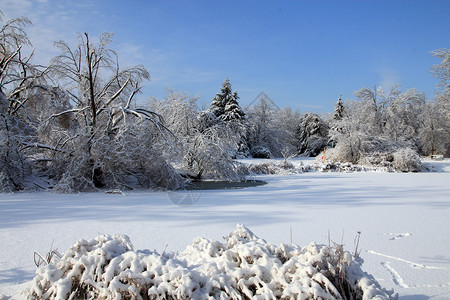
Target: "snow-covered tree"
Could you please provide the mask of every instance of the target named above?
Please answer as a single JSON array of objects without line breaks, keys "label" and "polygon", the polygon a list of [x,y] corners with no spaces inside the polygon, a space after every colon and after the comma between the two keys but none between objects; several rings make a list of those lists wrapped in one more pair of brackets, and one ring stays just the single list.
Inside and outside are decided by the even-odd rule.
[{"label": "snow-covered tree", "polygon": [[238,148],[239,135],[221,122],[215,122],[213,117],[209,111],[204,112],[200,112],[197,118],[198,126],[201,130],[196,131],[194,135],[185,146],[185,154],[184,158],[189,171],[193,175],[192,178],[197,179],[210,178],[224,180],[238,181],[243,179],[243,174],[240,174],[238,166],[240,165],[233,160],[233,150]]},{"label": "snow-covered tree", "polygon": [[422,154],[429,155],[439,154],[448,157],[450,156],[450,97],[446,97],[445,94],[439,94],[433,101],[427,102],[422,113],[421,113],[420,118],[422,125],[419,129],[419,137]]},{"label": "snow-covered tree", "polygon": [[237,100],[239,99],[236,91],[233,92],[231,84],[228,78],[222,83],[221,92],[217,94],[213,99],[210,106],[210,111],[219,119],[224,121],[241,120],[245,119],[245,114],[239,105]]},{"label": "snow-covered tree", "polygon": [[278,152],[282,148],[278,140],[278,136],[276,133],[277,128],[275,126],[274,122],[278,108],[273,105],[272,101],[264,94],[253,107],[251,107],[248,113],[249,117],[249,131],[248,142],[254,157],[260,157],[259,155],[265,153],[276,156],[281,156]]},{"label": "snow-covered tree", "polygon": [[324,121],[321,117],[313,113],[305,114],[298,129],[297,134],[297,138],[299,145],[298,149],[298,153],[303,155],[310,156],[317,156],[328,144],[328,135],[329,127]]},{"label": "snow-covered tree", "polygon": [[282,157],[284,152],[295,153],[298,146],[298,142],[296,138],[297,130],[302,118],[302,114],[290,108],[279,108],[266,94],[261,93],[255,104],[248,109],[249,123],[249,133],[248,142],[251,148],[253,157],[261,158],[276,157]]},{"label": "snow-covered tree", "polygon": [[[421,115],[426,103],[425,95],[416,89],[411,89],[402,93],[398,86],[394,86],[387,95],[382,88],[369,89],[365,88],[354,93],[359,101],[349,101],[344,105],[345,113],[341,119],[332,121],[332,130],[330,130],[330,138],[336,146],[327,152],[327,159],[339,161],[386,166],[400,169],[409,164],[411,166],[416,164],[416,158],[419,147],[418,135],[421,125]],[[411,152],[417,153],[415,155],[402,155]],[[399,151],[402,149],[409,149],[412,151]],[[403,154],[395,156],[398,151]],[[394,160],[402,160],[402,164]]]},{"label": "snow-covered tree", "polygon": [[335,120],[340,120],[344,117],[345,113],[345,107],[342,101],[342,95],[341,95],[338,100],[336,104],[335,103],[335,108],[333,116],[334,121]]},{"label": "snow-covered tree", "polygon": [[[336,143],[336,141],[332,138],[343,131],[343,129],[340,124],[342,120],[346,115],[346,111],[345,106],[342,100],[342,95],[340,95],[340,96],[334,107],[334,113],[332,119],[329,120],[329,124],[330,128],[329,135],[330,137],[329,142],[329,146],[334,147]],[[332,132],[334,131],[335,133]]]},{"label": "snow-covered tree", "polygon": [[440,63],[432,66],[432,70],[433,74],[438,80],[438,87],[443,90],[443,92],[448,94],[450,91],[450,82],[449,84],[450,78],[450,48],[444,48],[432,51],[432,55],[441,60]]},{"label": "snow-covered tree", "polygon": [[[166,128],[158,114],[145,108],[141,108],[133,106],[133,99],[140,90],[140,82],[150,77],[144,66],[135,66],[120,70],[116,53],[107,47],[111,41],[112,34],[102,34],[97,45],[92,44],[86,32],[79,36],[79,45],[73,49],[66,43],[62,41],[55,43],[62,53],[51,61],[51,73],[60,80],[60,84],[70,99],[72,107],[52,115],[49,121],[67,114],[72,116],[76,123],[67,130],[53,127],[54,123],[47,123],[53,136],[54,147],[58,149],[58,167],[53,169],[55,178],[63,189],[81,190],[104,186],[122,188],[137,184],[143,187],[179,188],[181,182],[176,173],[166,162],[158,150],[159,144],[165,144],[163,135]],[[118,163],[121,167],[113,168]],[[167,181],[166,177],[175,179]]]},{"label": "snow-covered tree", "polygon": [[289,153],[289,156],[294,156],[292,155],[298,154],[298,150],[299,142],[297,136],[299,125],[302,122],[303,116],[298,110],[292,110],[290,107],[279,109],[275,117],[273,126],[276,130],[276,134],[278,139],[279,147],[274,153],[281,154],[282,157],[286,157],[286,153]]},{"label": "snow-covered tree", "polygon": [[176,137],[177,145],[177,149],[176,153],[172,152],[171,162],[177,165],[183,175],[191,179],[199,179],[211,178],[223,180],[241,180],[242,178],[238,171],[238,166],[232,158],[234,152],[238,147],[238,143],[240,136],[237,132],[233,130],[230,124],[234,124],[234,121],[225,121],[218,118],[209,110],[203,111],[199,111],[196,103],[197,97],[190,98],[187,94],[173,91],[169,92],[165,99],[161,101],[155,99],[149,104],[151,109],[157,110],[164,119],[166,125]]},{"label": "snow-covered tree", "polygon": [[221,92],[216,95],[211,102],[209,110],[223,125],[227,127],[227,130],[231,130],[237,139],[235,142],[237,146],[236,149],[229,149],[231,157],[244,156],[248,155],[247,136],[248,127],[246,114],[240,106],[238,102],[239,98],[236,91],[233,92],[230,81],[227,77],[226,79],[222,84]]},{"label": "snow-covered tree", "polygon": [[440,154],[450,157],[450,82],[450,49],[445,48],[433,51],[431,54],[441,60],[440,63],[432,66],[433,75],[438,79],[438,85],[439,90],[433,102],[428,103],[423,115],[423,127],[420,134],[424,153],[427,154]]},{"label": "snow-covered tree", "polygon": [[387,95],[382,87],[375,87],[372,89],[366,87],[359,90],[355,92],[355,96],[360,102],[360,117],[365,120],[365,130],[369,133],[373,135],[380,135],[383,131],[386,124],[386,117],[385,110],[390,104],[401,92],[398,85],[394,85],[391,89]]},{"label": "snow-covered tree", "polygon": [[402,141],[408,141],[415,145],[419,142],[416,141],[419,129],[421,125],[420,116],[424,109],[426,101],[425,94],[415,89],[411,89],[403,93],[399,94],[389,105],[385,110],[385,124],[383,130],[384,135],[397,142]]},{"label": "snow-covered tree", "polygon": [[0,22],[2,23],[0,31],[0,191],[11,191],[23,188],[23,181],[26,175],[30,173],[24,146],[34,139],[35,133],[31,119],[26,110],[27,103],[30,93],[39,88],[41,79],[44,74],[45,68],[33,65],[30,62],[33,53],[27,56],[23,54],[23,47],[31,45],[25,30],[25,27],[31,23],[27,18],[18,18],[9,20],[3,23],[2,17],[2,13],[0,10]]}]

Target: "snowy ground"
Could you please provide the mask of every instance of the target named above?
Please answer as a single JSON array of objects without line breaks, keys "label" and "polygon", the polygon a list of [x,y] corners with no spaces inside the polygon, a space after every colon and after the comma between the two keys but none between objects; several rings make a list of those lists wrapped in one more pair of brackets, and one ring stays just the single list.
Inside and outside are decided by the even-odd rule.
[{"label": "snowy ground", "polygon": [[[363,269],[374,276],[384,288],[395,288],[401,299],[450,299],[450,160],[434,163],[434,168],[441,172],[415,173],[385,173],[381,172],[331,173],[312,172],[295,175],[258,176],[257,179],[268,180],[268,185],[236,190],[212,190],[200,192],[129,192],[124,195],[92,194],[60,195],[42,192],[32,193],[0,194],[0,293],[21,300],[20,291],[27,287],[34,274],[33,251],[47,252],[52,246],[62,252],[80,238],[91,239],[100,234],[128,234],[136,249],[155,249],[161,252],[167,247],[167,251],[181,251],[198,236],[219,240],[233,230],[237,223],[243,223],[256,234],[273,244],[289,243],[291,228],[294,243],[306,246],[313,241],[328,245],[328,231],[332,241],[345,243],[345,250],[353,251],[356,232],[361,231],[361,255],[365,261]],[[181,202],[196,202],[189,206],[178,206],[173,203]]]}]

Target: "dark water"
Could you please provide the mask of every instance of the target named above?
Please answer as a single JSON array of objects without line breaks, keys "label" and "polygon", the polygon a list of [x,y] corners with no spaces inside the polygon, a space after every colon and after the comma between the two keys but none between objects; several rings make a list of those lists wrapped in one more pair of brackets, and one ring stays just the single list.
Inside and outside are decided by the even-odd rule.
[{"label": "dark water", "polygon": [[189,184],[186,188],[188,190],[209,190],[230,189],[240,189],[248,187],[252,187],[259,186],[267,184],[267,182],[260,180],[249,180],[245,181],[234,182],[226,181],[195,181]]}]

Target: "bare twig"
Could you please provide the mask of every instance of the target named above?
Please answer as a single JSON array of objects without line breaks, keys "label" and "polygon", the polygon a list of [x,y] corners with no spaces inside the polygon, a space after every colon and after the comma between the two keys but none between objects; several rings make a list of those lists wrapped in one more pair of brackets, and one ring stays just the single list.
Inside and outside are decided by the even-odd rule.
[{"label": "bare twig", "polygon": [[361,255],[360,254],[361,250],[358,251],[359,243],[360,239],[361,231],[357,231],[357,235],[355,237],[355,248],[354,257],[357,258]]}]

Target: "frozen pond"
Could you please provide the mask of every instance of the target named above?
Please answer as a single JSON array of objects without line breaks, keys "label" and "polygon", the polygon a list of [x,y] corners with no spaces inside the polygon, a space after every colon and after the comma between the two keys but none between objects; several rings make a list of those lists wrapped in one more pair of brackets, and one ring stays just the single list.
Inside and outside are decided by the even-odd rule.
[{"label": "frozen pond", "polygon": [[240,181],[236,182],[232,181],[196,181],[187,186],[187,190],[208,190],[235,189],[239,189],[259,186],[267,184],[267,181],[257,180],[248,180],[244,181]]},{"label": "frozen pond", "polygon": [[[439,162],[429,162],[437,172],[415,173],[355,172],[351,173],[313,172],[291,175],[254,176],[268,184],[243,188],[213,189],[168,192],[160,191],[132,191],[117,195],[99,193],[57,194],[41,192],[33,193],[0,194],[0,300],[3,293],[14,299],[25,299],[20,291],[29,286],[36,269],[33,260],[33,254],[35,250],[45,254],[53,247],[62,253],[79,239],[91,239],[101,234],[125,234],[130,237],[136,249],[147,249],[161,251],[183,251],[197,236],[219,241],[236,227],[236,223],[243,223],[260,237],[275,245],[292,241],[304,247],[313,241],[319,244],[328,244],[330,235],[331,242],[343,243],[346,250],[353,251],[356,232],[361,232],[360,250],[364,261],[363,270],[373,275],[384,288],[392,288],[399,293],[400,299],[448,299],[450,295],[450,238],[448,229],[450,225],[450,160]],[[293,160],[293,164],[300,164],[299,160]]]}]

